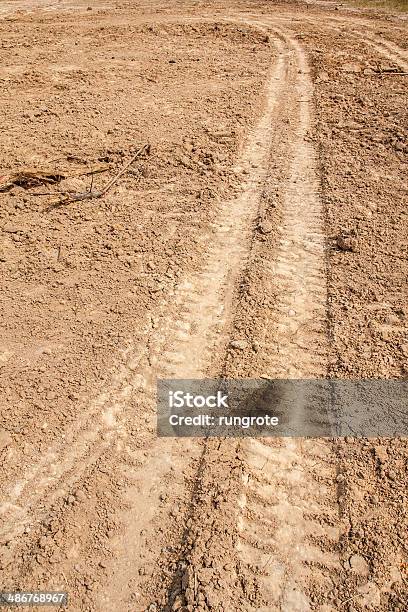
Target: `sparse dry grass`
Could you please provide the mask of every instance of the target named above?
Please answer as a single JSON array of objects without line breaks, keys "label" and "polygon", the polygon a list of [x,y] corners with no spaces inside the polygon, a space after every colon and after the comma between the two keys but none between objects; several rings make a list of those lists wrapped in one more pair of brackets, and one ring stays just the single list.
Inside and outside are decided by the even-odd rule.
[{"label": "sparse dry grass", "polygon": [[408,0],[353,0],[352,4],[362,7],[384,9],[386,9],[395,11],[408,12]]}]

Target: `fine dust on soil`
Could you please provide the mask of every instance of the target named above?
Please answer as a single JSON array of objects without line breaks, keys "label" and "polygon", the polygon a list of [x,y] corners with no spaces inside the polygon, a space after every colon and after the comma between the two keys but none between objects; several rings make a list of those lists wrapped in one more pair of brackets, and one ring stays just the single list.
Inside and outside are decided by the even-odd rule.
[{"label": "fine dust on soil", "polygon": [[[9,187],[0,192],[0,265],[2,274],[0,360],[0,487],[0,565],[3,589],[68,590],[71,610],[224,610],[346,611],[407,609],[407,486],[406,482],[407,442],[403,439],[267,439],[235,440],[157,439],[155,433],[155,381],[158,376],[393,378],[406,379],[408,357],[406,163],[407,146],[406,73],[406,26],[397,16],[345,10],[334,4],[254,2],[57,2],[3,2],[0,7],[2,103],[0,150],[0,186],[7,175],[32,168],[68,177],[55,184]],[[99,189],[147,142],[150,148],[103,198],[55,206],[56,197],[34,195],[46,191],[87,191],[94,169],[93,188]]]}]

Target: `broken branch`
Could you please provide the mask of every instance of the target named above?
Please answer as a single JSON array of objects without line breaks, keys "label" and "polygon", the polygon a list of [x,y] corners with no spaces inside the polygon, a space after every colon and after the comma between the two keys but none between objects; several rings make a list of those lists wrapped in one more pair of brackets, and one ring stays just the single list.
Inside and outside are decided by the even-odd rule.
[{"label": "broken branch", "polygon": [[[89,199],[98,199],[105,195],[108,191],[119,179],[136,159],[145,152],[150,152],[150,144],[146,144],[139,149],[118,173],[105,185],[101,191],[92,191],[92,184],[90,190],[86,192],[73,193],[67,192],[58,192],[48,193],[47,195],[59,194],[65,196],[65,198],[51,208],[72,202],[88,200]],[[39,193],[34,195],[40,195]]]}]

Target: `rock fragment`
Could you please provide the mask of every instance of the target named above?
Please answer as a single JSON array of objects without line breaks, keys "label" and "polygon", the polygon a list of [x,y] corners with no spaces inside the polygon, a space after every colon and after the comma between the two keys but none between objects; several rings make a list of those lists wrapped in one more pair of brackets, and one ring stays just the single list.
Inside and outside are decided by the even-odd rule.
[{"label": "rock fragment", "polygon": [[230,342],[230,347],[233,348],[240,350],[244,350],[249,347],[247,341],[243,340],[234,340]]}]

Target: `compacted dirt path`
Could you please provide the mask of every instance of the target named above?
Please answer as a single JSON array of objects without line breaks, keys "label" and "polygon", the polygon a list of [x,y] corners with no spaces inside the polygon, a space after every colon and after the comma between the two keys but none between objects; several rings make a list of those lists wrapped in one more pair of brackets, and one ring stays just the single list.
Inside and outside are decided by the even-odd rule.
[{"label": "compacted dirt path", "polygon": [[[157,438],[155,430],[156,378],[402,378],[406,376],[407,274],[403,165],[407,149],[405,117],[407,55],[402,21],[291,3],[113,3],[107,4],[8,2],[1,6],[4,121],[1,153],[1,261],[5,290],[2,299],[0,456],[2,463],[0,513],[0,560],[4,589],[68,590],[71,610],[291,610],[403,610],[407,604],[404,473],[406,446],[404,440],[304,438],[215,439]],[[151,146],[104,198],[61,204],[55,191],[85,192],[92,172],[98,189],[113,177],[142,144]],[[48,183],[10,182],[10,176],[47,169]],[[309,432],[301,401],[292,407],[298,425]]]}]

